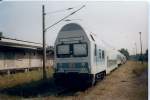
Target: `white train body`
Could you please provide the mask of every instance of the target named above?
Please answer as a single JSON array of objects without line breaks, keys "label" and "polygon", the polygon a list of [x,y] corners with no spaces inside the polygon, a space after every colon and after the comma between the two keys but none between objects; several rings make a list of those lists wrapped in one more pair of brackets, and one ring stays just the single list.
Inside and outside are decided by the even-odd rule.
[{"label": "white train body", "polygon": [[111,50],[111,49],[107,51],[107,56],[108,54],[107,59],[107,64],[106,69],[107,67],[106,72],[107,74],[111,72],[113,70],[118,67],[117,58],[116,51],[115,50]]},{"label": "white train body", "polygon": [[107,50],[103,47],[97,43],[93,36],[87,32],[79,25],[74,23],[70,23],[70,24],[65,25],[60,31],[56,39],[55,44],[54,57],[55,55],[55,69],[54,78],[58,81],[64,81],[62,80],[66,77],[78,76],[83,80],[93,83],[94,82],[100,78],[102,78],[107,74],[105,73],[110,73],[111,71],[117,67],[119,62],[117,62],[117,58],[116,51]]}]

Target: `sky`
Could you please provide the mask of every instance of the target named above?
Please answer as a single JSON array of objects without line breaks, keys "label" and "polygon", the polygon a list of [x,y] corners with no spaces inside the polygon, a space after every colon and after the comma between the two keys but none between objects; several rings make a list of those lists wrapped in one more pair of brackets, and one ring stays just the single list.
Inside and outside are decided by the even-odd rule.
[{"label": "sky", "polygon": [[[112,47],[116,49],[127,48],[130,54],[135,54],[135,42],[137,45],[137,52],[140,53],[140,49],[139,32],[142,32],[142,37],[143,53],[148,47],[148,16],[149,18],[148,10],[148,6],[149,6],[147,2],[137,1],[106,1],[108,2],[100,1],[91,1],[87,2],[83,1],[49,1],[45,2],[35,1],[21,2],[17,1],[9,2],[4,2],[4,1],[0,3],[0,31],[2,31],[4,36],[9,37],[26,40],[29,41],[38,42],[42,43],[42,4],[46,5],[45,6],[45,10],[47,14],[45,20],[46,24],[45,22],[46,27],[47,27],[74,11],[78,9],[83,5],[87,6],[81,10],[68,18],[73,20],[71,22],[75,22],[86,25],[88,28],[88,30],[95,34],[96,34],[96,36],[99,41],[103,41],[105,45]],[[71,23],[69,22],[63,21],[46,31],[46,41],[48,45],[54,45],[55,40],[58,33],[64,24]],[[64,9],[71,8],[69,7],[73,7],[73,9],[68,11]]]}]

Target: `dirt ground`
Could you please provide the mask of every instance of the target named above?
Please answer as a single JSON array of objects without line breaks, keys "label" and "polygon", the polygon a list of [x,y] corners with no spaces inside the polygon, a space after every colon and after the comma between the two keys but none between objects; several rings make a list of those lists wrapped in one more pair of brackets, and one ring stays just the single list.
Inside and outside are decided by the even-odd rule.
[{"label": "dirt ground", "polygon": [[57,96],[59,97],[54,96],[50,96],[42,98],[42,99],[49,100],[63,99],[66,100],[147,100],[148,98],[148,80],[147,82],[148,77],[147,68],[147,64],[143,64],[143,65],[138,62],[128,61],[126,64],[122,65],[107,76],[106,77],[105,79],[97,83],[96,86],[86,89],[88,90],[83,91],[79,91],[74,94],[75,95],[61,96]]}]

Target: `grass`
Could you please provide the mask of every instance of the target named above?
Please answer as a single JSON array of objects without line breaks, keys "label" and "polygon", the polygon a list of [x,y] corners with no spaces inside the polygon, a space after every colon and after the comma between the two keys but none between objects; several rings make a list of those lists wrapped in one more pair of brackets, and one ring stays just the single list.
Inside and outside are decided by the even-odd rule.
[{"label": "grass", "polygon": [[137,93],[139,98],[141,98],[141,100],[147,100],[148,98],[148,79],[146,76],[144,80],[143,78],[144,78],[143,74],[144,75],[143,73],[147,73],[145,74],[148,75],[148,63],[145,63],[141,64],[141,62],[137,68],[133,70],[133,74],[137,77],[140,83],[139,85],[139,89]]},{"label": "grass", "polygon": [[[33,81],[37,81],[42,79],[42,70],[36,71],[38,70],[33,70],[35,71],[31,71],[24,73],[20,73],[8,75],[0,76],[0,89],[6,88],[13,87],[20,84],[29,83]],[[53,70],[54,69],[50,68],[47,70],[47,74],[48,78],[52,76]]]},{"label": "grass", "polygon": [[139,76],[145,71],[148,69],[147,65],[148,67],[148,63],[145,63],[141,64],[140,62],[134,62],[138,64],[134,64],[137,65],[135,70],[134,68],[132,71],[132,72],[134,75],[138,77]]},{"label": "grass", "polygon": [[[24,73],[20,73],[9,75],[0,76],[0,100],[16,100],[24,98],[30,98],[40,100],[45,98],[50,99],[55,99],[53,100],[60,99],[67,99],[66,96],[62,97],[58,96],[59,97],[55,96],[56,86],[53,82],[52,73],[53,75],[53,69],[51,68],[50,67],[47,71],[48,80],[42,80],[42,70],[37,70]],[[83,98],[83,96],[88,95],[87,97],[90,97],[89,94],[92,93],[90,99],[96,99],[96,97],[94,96],[104,95],[104,92],[102,91],[111,91],[108,89],[108,84],[107,86],[106,84],[107,88],[103,86],[105,86],[104,84],[101,88],[97,88],[100,86],[98,84],[96,87],[97,90],[94,90],[97,92],[91,92],[92,91],[89,88],[87,94],[86,91],[84,92],[79,93],[79,96],[70,96],[70,98],[79,99]],[[133,70],[130,71],[134,76],[139,77],[143,74],[142,73],[146,71],[148,66],[147,63],[141,64],[138,62],[130,62],[131,66],[131,67],[126,67],[130,69],[126,69],[125,72],[130,70],[131,69],[129,68],[134,67]],[[137,93],[140,99],[141,96],[141,99],[142,100],[143,100],[142,98],[146,98],[147,96],[147,89],[142,89],[143,88],[143,84],[140,89],[140,87],[139,86],[140,92],[139,89]],[[109,82],[108,80],[107,84]],[[109,85],[110,87],[112,86],[110,85]],[[112,81],[111,79],[110,82]],[[146,86],[145,88],[147,88]],[[93,94],[94,93],[96,94]]]},{"label": "grass", "polygon": [[49,92],[49,84],[51,84],[52,77],[53,71],[53,70],[54,69],[51,68],[47,69],[47,75],[48,79],[47,80],[43,80],[42,77],[42,70],[36,70],[24,73],[19,73],[8,75],[0,76],[0,99],[2,99],[6,100],[11,98],[11,99],[15,98],[13,99],[18,99],[24,97],[32,97],[36,96],[36,97],[40,95],[38,94],[44,95],[48,90]]}]

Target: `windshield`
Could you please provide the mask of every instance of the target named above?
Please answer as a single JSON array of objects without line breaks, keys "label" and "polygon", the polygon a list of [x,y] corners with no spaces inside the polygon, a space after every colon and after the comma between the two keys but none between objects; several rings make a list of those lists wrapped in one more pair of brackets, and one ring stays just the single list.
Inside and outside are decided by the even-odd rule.
[{"label": "windshield", "polygon": [[73,49],[74,53],[73,51],[74,56],[86,56],[87,54],[87,45],[85,44],[75,44],[73,45]]},{"label": "windshield", "polygon": [[57,45],[56,47],[57,57],[63,58],[66,57],[86,57],[88,54],[87,44],[85,43],[75,43],[73,44],[65,44]]},{"label": "windshield", "polygon": [[58,50],[57,54],[69,54],[70,50],[69,49],[69,45],[60,45],[58,46]]}]

